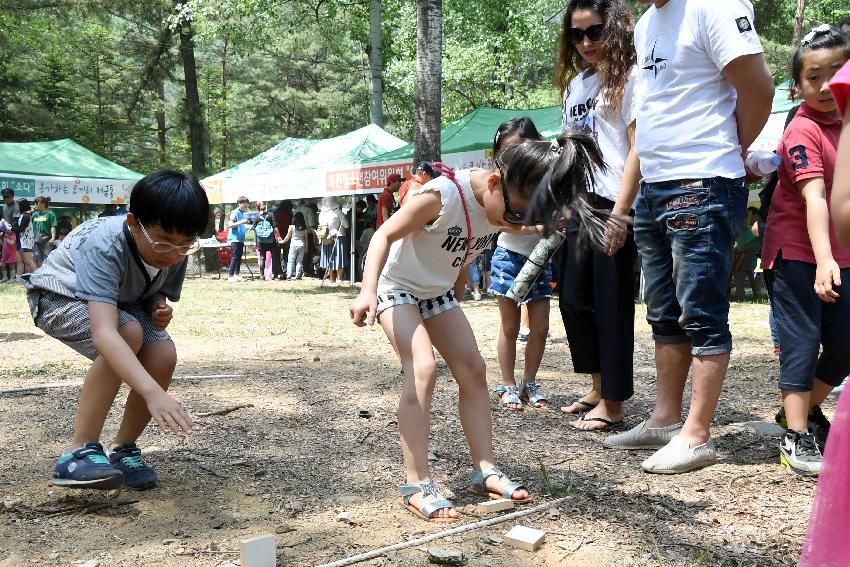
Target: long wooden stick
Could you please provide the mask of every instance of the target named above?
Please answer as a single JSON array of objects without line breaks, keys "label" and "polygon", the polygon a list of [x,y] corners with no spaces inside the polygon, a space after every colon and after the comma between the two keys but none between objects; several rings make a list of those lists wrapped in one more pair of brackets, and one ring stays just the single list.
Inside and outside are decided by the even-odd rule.
[{"label": "long wooden stick", "polygon": [[241,404],[234,406],[211,412],[196,414],[196,418],[204,418],[212,416],[224,415],[240,409],[254,407],[254,404],[250,403]]},{"label": "long wooden stick", "polygon": [[527,510],[516,512],[490,519],[468,524],[455,528],[443,531],[402,543],[392,545],[329,563],[323,564],[317,567],[342,567],[382,556],[389,552],[417,546],[439,539],[504,522],[543,511],[557,504],[573,498],[572,496],[566,496],[534,507]]},{"label": "long wooden stick", "polygon": [[[50,389],[58,389],[82,386],[83,380],[74,380],[65,382],[41,384],[36,386],[28,387],[15,388],[0,390],[0,395],[18,394],[23,395],[32,394],[36,395],[45,393]],[[195,379],[213,379],[236,378],[243,377],[245,374],[219,374],[217,375],[178,375],[173,378],[173,381]]]}]

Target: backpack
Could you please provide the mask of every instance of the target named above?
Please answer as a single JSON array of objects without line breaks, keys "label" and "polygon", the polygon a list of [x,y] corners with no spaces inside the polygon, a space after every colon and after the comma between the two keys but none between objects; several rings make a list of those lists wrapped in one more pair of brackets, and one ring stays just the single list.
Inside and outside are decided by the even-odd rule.
[{"label": "backpack", "polygon": [[272,224],[268,220],[264,219],[257,224],[256,229],[256,233],[259,238],[263,239],[267,239],[272,235],[274,230]]},{"label": "backpack", "polygon": [[321,244],[326,245],[333,244],[334,238],[330,233],[329,226],[325,224],[322,224],[317,227],[316,231],[316,235]]}]

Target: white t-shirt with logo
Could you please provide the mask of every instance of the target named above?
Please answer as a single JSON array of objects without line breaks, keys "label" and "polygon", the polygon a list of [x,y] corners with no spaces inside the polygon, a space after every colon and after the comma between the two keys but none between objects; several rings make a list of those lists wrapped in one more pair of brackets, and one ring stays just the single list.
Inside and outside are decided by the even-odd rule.
[{"label": "white t-shirt with logo", "polygon": [[640,94],[637,115],[636,142],[644,181],[650,182],[713,177],[739,178],[745,175],[735,116],[736,91],[721,71],[737,57],[764,52],[753,24],[753,5],[747,0],[670,0],[659,9],[652,5],[639,20],[633,33],[640,76]]},{"label": "white t-shirt with logo", "polygon": [[515,234],[506,232],[502,232],[498,237],[497,244],[500,247],[527,257],[530,255],[534,248],[541,239],[541,235],[535,235]]},{"label": "white t-shirt with logo", "polygon": [[[405,291],[421,299],[430,299],[443,294],[452,288],[459,274],[466,250],[466,242],[469,237],[464,209],[457,187],[447,176],[443,175],[430,181],[417,190],[409,192],[405,202],[409,203],[412,196],[422,192],[439,191],[442,206],[439,216],[433,223],[417,230],[392,244],[389,251],[388,258],[378,282],[378,294]],[[471,170],[458,170],[454,173],[464,195],[468,209],[472,233],[470,251],[467,264],[492,245],[500,228],[490,224],[483,208],[474,197],[470,181]]]},{"label": "white t-shirt with logo", "polygon": [[614,202],[619,194],[625,163],[630,151],[628,136],[628,127],[635,119],[635,95],[637,84],[637,70],[633,68],[626,83],[619,108],[613,109],[613,105],[604,92],[600,94],[599,73],[594,73],[588,76],[585,72],[581,73],[571,81],[564,97],[562,117],[565,131],[571,126],[591,133],[597,141],[607,167],[604,171],[595,171],[595,193]]}]

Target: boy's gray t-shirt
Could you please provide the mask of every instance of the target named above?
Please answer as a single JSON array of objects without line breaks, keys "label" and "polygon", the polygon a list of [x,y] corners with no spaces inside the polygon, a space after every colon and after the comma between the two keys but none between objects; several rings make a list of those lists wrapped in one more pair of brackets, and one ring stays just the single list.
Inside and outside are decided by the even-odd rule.
[{"label": "boy's gray t-shirt", "polygon": [[61,295],[86,301],[96,301],[114,304],[139,303],[159,292],[171,301],[179,301],[186,270],[187,258],[163,269],[151,280],[126,224],[126,216],[98,218],[81,224],[67,235],[56,249],[50,253],[43,265],[28,277],[28,287],[29,291],[45,290]]}]

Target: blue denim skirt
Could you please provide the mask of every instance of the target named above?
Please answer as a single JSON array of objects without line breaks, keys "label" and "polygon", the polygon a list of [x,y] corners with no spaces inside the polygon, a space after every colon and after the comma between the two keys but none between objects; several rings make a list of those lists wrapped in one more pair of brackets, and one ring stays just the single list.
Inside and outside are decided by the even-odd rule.
[{"label": "blue denim skirt", "polygon": [[[505,296],[513,283],[516,276],[520,271],[527,260],[526,256],[498,246],[493,254],[491,264],[491,284],[489,290],[494,295]],[[552,295],[551,279],[552,275],[551,263],[544,267],[523,303],[545,299],[551,299]]]}]

